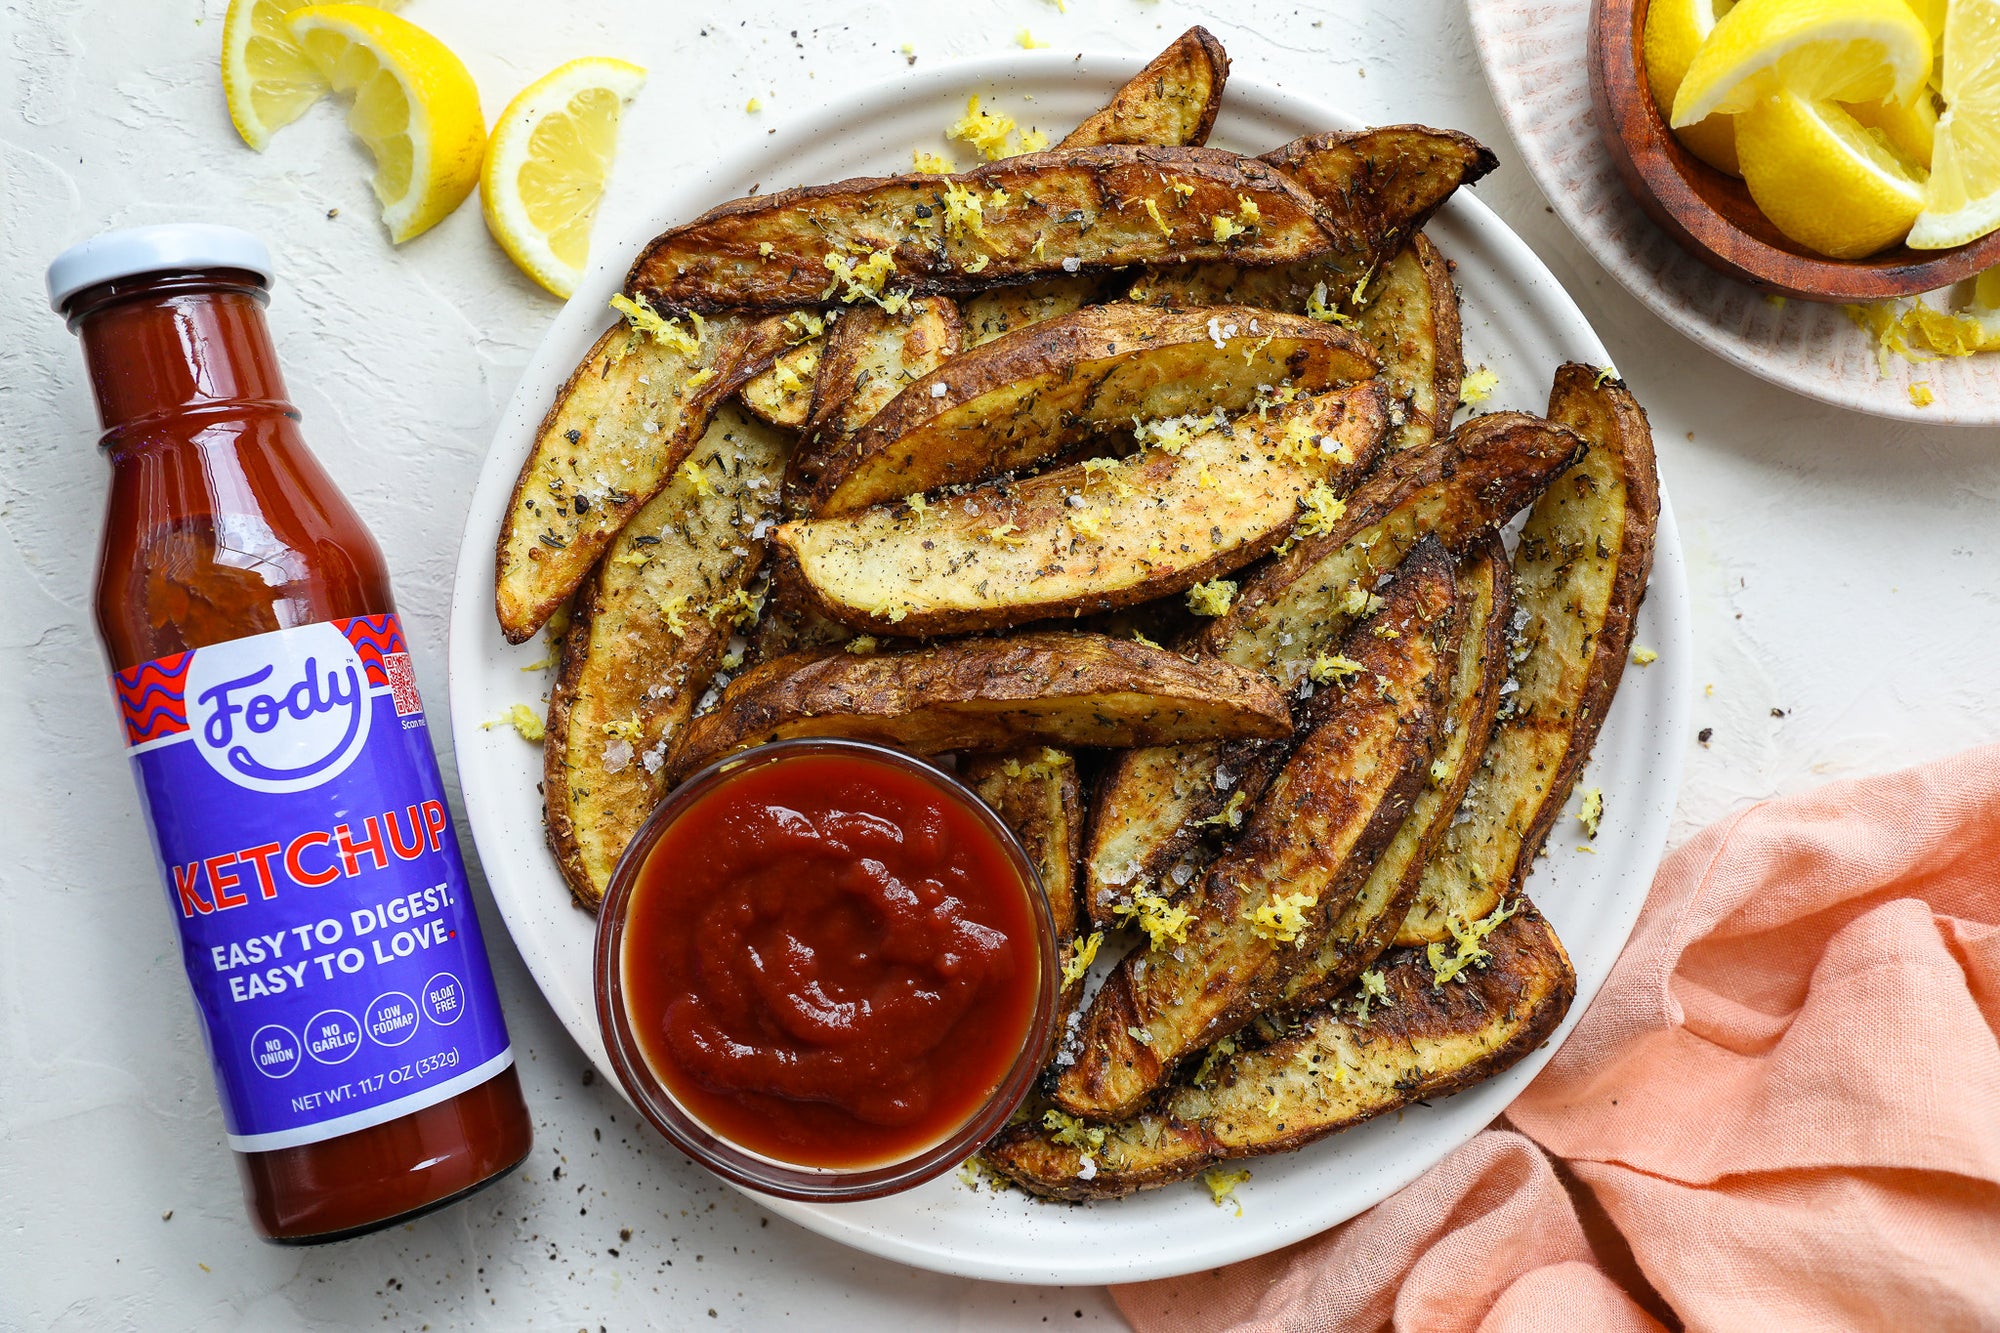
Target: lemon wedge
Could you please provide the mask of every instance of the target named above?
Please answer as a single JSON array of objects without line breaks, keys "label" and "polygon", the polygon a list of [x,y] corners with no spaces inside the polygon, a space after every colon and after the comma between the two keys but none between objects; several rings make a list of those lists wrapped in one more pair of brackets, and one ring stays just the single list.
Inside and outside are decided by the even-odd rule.
[{"label": "lemon wedge", "polygon": [[489,140],[481,175],[482,209],[489,231],[518,266],[545,289],[565,299],[573,293],[585,267],[592,224],[610,171],[621,113],[645,83],[645,69],[618,59],[591,57],[566,63],[518,93],[501,115]]},{"label": "lemon wedge", "polygon": [[293,11],[285,20],[294,39],[335,92],[353,94],[348,125],[374,155],[377,168],[373,183],[393,242],[400,243],[422,233],[451,213],[476,186],[486,135],[476,85],[462,61],[434,36],[397,16],[360,4],[315,5]]},{"label": "lemon wedge", "polygon": [[1921,170],[1877,131],[1871,131],[1840,106],[1779,91],[1736,117],[1736,143],[1748,191],[1771,223],[1792,240],[1820,254],[1839,259],[1861,258],[1900,241],[1924,206],[1925,190]]},{"label": "lemon wedge", "polygon": [[[1652,0],[1648,7],[1643,38],[1643,53],[1650,92],[1663,116],[1671,113],[1677,91],[1696,53],[1722,15],[1729,9],[1733,0]],[[1729,174],[1739,176],[1733,122],[1726,116],[1712,116],[1674,132],[1679,141],[1701,160]]]},{"label": "lemon wedge", "polygon": [[1931,74],[1932,42],[1928,29],[1902,0],[1743,0],[1721,17],[1696,53],[1675,96],[1670,122],[1677,131],[1717,113],[1740,113],[1781,89],[1811,101],[1859,102],[1883,99],[1909,103]]},{"label": "lemon wedge", "polygon": [[1913,102],[1905,104],[1887,100],[1852,104],[1846,107],[1861,124],[1881,131],[1896,148],[1928,171],[1931,164],[1939,115],[1935,99],[1928,86],[1919,92]]},{"label": "lemon wedge", "polygon": [[1907,242],[1914,249],[1941,249],[1961,245],[2000,229],[2000,0],[1951,0],[1945,26],[1942,89],[1946,109],[1937,126],[1928,195],[1923,212],[1916,218]]},{"label": "lemon wedge", "polygon": [[[292,122],[330,89],[325,79],[293,39],[285,23],[286,14],[303,7],[307,0],[231,0],[224,20],[221,65],[222,81],[231,121],[248,146],[262,152],[274,131]],[[383,0],[382,7],[394,7],[400,0]]]}]

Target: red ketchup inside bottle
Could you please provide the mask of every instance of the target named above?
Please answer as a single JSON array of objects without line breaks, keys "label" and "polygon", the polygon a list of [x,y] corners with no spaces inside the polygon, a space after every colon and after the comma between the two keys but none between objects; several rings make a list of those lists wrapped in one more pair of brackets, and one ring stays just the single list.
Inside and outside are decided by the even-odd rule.
[{"label": "red ketchup inside bottle", "polygon": [[528,1154],[531,1129],[382,556],[372,537],[304,444],[264,318],[270,259],[256,239],[226,227],[168,226],[109,233],[64,253],[49,270],[51,301],[80,337],[113,471],[94,603],[126,742],[147,814],[255,1228],[274,1242],[311,1243],[364,1233],[436,1208],[496,1179]]}]

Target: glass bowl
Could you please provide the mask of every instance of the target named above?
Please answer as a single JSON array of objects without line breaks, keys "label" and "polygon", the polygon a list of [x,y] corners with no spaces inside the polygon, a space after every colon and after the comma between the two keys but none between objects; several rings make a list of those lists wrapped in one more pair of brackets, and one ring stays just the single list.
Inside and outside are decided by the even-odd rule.
[{"label": "glass bowl", "polygon": [[[1059,986],[1054,922],[1038,872],[1015,835],[979,797],[949,773],[896,749],[849,739],[813,738],[774,742],[730,755],[698,772],[672,791],[641,827],[620,858],[599,913],[593,970],[600,1031],[624,1091],[642,1116],[687,1155],[728,1181],[780,1197],[820,1203],[878,1198],[925,1183],[962,1162],[1003,1127],[1026,1098],[1052,1047]],[[628,908],[647,859],[664,833],[702,798],[747,771],[800,757],[833,754],[895,768],[922,780],[968,812],[994,837],[1028,894],[1040,978],[1033,1016],[1020,1052],[989,1098],[952,1134],[899,1160],[850,1168],[798,1165],[753,1152],[718,1134],[684,1108],[653,1070],[634,1033],[624,998],[622,951]]]}]

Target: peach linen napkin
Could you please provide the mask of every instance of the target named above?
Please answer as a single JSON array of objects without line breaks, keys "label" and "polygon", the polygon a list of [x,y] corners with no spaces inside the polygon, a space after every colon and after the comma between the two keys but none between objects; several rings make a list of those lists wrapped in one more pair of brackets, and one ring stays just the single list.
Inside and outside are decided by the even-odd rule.
[{"label": "peach linen napkin", "polygon": [[1649,1330],[2000,1330],[2000,745],[1926,766],[1758,804],[1701,833],[1663,862],[1630,943],[1573,1035],[1505,1117],[1414,1183],[1350,1222],[1273,1255],[1193,1276],[1113,1289],[1118,1304],[1137,1330],[1410,1331]]}]

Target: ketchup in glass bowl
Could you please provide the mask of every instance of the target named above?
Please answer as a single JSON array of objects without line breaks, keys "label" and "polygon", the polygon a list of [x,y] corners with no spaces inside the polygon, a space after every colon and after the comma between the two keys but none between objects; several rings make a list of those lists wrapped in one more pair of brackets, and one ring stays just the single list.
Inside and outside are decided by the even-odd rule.
[{"label": "ketchup in glass bowl", "polygon": [[946,773],[900,752],[853,740],[780,741],[726,758],[677,787],[631,841],[614,875],[599,918],[595,963],[598,1016],[615,1069],[637,1109],[682,1150],[727,1179],[782,1197],[826,1201],[872,1198],[915,1186],[956,1165],[1001,1128],[1027,1095],[1052,1041],[1058,982],[1053,921],[1037,875],[1019,843],[988,807]]}]

